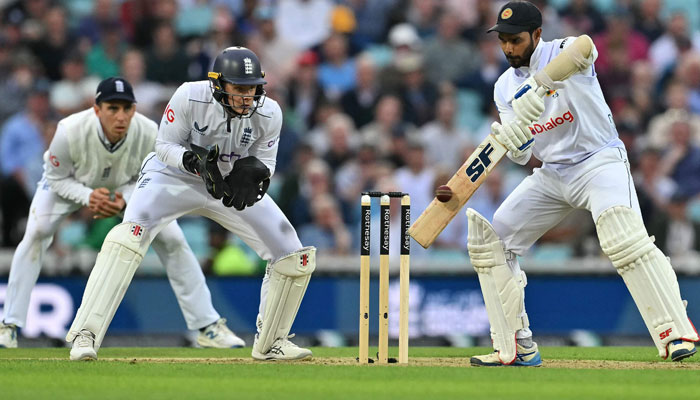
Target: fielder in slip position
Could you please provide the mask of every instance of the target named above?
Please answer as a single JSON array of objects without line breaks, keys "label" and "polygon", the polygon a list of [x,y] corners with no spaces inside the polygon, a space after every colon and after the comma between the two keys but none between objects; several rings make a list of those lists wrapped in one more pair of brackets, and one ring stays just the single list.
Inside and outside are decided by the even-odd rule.
[{"label": "fielder in slip position", "polygon": [[[55,135],[44,157],[44,173],[32,202],[25,234],[13,257],[4,307],[3,321],[0,325],[0,347],[17,347],[17,327],[25,326],[32,288],[36,283],[40,271],[43,256],[53,239],[54,234],[65,217],[84,206],[88,207],[98,219],[120,214],[129,200],[144,157],[153,150],[157,133],[157,124],[135,111],[135,100],[130,83],[122,78],[109,78],[98,84],[94,107],[67,117],[59,122]],[[189,329],[199,329],[198,343],[204,347],[242,347],[245,343],[225,326],[225,322],[215,310],[201,269],[177,223],[173,219],[153,241],[153,247],[163,264]]]},{"label": "fielder in slip position", "polygon": [[[694,354],[698,334],[688,318],[675,273],[668,259],[655,245],[644,228],[624,146],[618,137],[609,108],[605,102],[593,66],[598,53],[587,35],[545,42],[541,38],[541,13],[530,2],[510,2],[501,8],[497,24],[488,31],[496,31],[503,51],[511,67],[496,81],[494,95],[501,122],[492,124],[493,135],[508,149],[508,158],[523,165],[532,155],[543,161],[543,165],[524,180],[507,198],[495,213],[492,224],[472,209],[468,209],[468,247],[472,264],[477,271],[490,323],[494,353],[471,358],[471,364],[479,366],[539,366],[542,362],[536,345],[533,341],[524,304],[525,275],[521,270],[516,257],[524,253],[533,243],[574,209],[586,209],[592,212],[601,246],[628,287],[661,357],[679,361]],[[566,80],[554,83],[543,68],[559,54],[578,71]]]},{"label": "fielder in slip position", "polygon": [[289,340],[289,333],[315,266],[315,248],[302,246],[293,227],[272,199],[265,194],[275,166],[282,116],[278,103],[266,97],[262,86],[266,83],[258,57],[246,47],[229,47],[216,57],[208,81],[186,82],[178,88],[165,110],[156,140],[155,151],[146,157],[136,187],[126,208],[124,222],[111,230],[106,238],[89,279],[80,308],[66,338],[73,342],[70,359],[94,359],[113,316],[152,239],[172,221],[185,214],[196,214],[210,218],[237,235],[269,263],[262,282],[257,329],[251,357],[257,360],[294,360],[311,358],[311,351],[297,346]]}]

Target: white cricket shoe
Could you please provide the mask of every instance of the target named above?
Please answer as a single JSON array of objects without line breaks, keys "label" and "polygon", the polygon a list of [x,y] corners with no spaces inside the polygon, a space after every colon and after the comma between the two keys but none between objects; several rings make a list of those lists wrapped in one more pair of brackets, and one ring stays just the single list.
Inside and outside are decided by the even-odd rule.
[{"label": "white cricket shoe", "polygon": [[470,362],[471,366],[521,366],[538,367],[542,365],[542,361],[538,349],[537,345],[534,341],[532,347],[525,347],[518,343],[516,350],[516,357],[512,364],[503,364],[495,351],[485,355],[471,357]]},{"label": "white cricket shoe", "polygon": [[0,348],[18,348],[17,335],[17,329],[16,325],[12,324],[5,324],[4,322],[0,322]]},{"label": "white cricket shoe", "polygon": [[94,347],[95,335],[87,329],[82,329],[77,335],[73,341],[72,347],[70,353],[70,360],[75,361],[92,361],[97,360],[97,355]]},{"label": "white cricket shoe", "polygon": [[209,325],[202,331],[200,331],[197,337],[197,342],[201,347],[208,348],[239,348],[245,346],[245,342],[227,327],[225,318],[221,318]]},{"label": "white cricket shoe", "polygon": [[256,346],[258,337],[256,333],[255,341],[252,352],[252,357],[257,360],[263,360],[261,361],[269,360],[273,361],[278,360],[303,360],[312,358],[312,354],[311,350],[305,348],[301,348],[288,340],[295,335],[290,335],[285,338],[280,338],[275,341],[267,352],[263,354],[258,351]]},{"label": "white cricket shoe", "polygon": [[697,351],[694,342],[679,340],[681,339],[672,341],[668,345],[668,353],[673,361],[680,361],[695,354]]}]

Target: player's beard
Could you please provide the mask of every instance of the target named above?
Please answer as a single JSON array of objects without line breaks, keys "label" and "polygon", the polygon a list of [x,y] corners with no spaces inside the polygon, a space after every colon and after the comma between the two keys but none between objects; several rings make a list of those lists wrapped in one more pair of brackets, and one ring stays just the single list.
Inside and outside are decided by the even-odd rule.
[{"label": "player's beard", "polygon": [[534,51],[534,40],[530,34],[531,42],[525,50],[522,56],[514,56],[516,57],[510,56],[510,57],[506,55],[507,60],[512,68],[519,68],[523,66],[529,65],[531,57]]}]

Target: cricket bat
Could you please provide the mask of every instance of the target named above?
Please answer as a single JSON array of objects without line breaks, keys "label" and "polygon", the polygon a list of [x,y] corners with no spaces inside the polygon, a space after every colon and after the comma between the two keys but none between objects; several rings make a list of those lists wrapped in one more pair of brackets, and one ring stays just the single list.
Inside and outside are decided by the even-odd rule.
[{"label": "cricket bat", "polygon": [[[507,152],[506,148],[496,140],[493,134],[489,134],[447,183],[453,193],[451,199],[444,203],[435,198],[412,225],[409,229],[409,233],[422,247],[427,248],[431,246],[442,231],[467,202]],[[543,69],[547,76],[553,81],[563,81],[586,67],[580,60],[588,58],[593,49],[593,43],[589,36],[581,35],[566,49],[549,62]],[[518,97],[525,91],[521,89],[514,97]],[[540,94],[545,95],[543,90]]]},{"label": "cricket bat", "polygon": [[494,134],[489,134],[447,183],[452,190],[453,194],[450,200],[444,203],[435,198],[409,229],[410,236],[423,247],[427,248],[431,246],[437,237],[471,197],[498,163],[507,154],[507,149],[495,139]]}]

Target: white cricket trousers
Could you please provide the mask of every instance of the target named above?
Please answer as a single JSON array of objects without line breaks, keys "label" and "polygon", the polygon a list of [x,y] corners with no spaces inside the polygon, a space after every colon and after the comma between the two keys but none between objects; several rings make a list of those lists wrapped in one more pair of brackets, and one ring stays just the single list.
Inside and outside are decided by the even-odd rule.
[{"label": "white cricket trousers", "polygon": [[[630,171],[626,150],[622,148],[611,147],[603,149],[580,163],[573,165],[560,165],[546,164],[534,170],[533,174],[524,179],[499,207],[494,216],[493,227],[504,244],[508,257],[508,264],[515,276],[519,277],[521,273],[520,267],[516,257],[510,254],[522,255],[542,236],[575,209],[584,209],[590,211],[594,221],[607,209],[617,206],[627,206],[640,213],[637,195]],[[517,332],[518,339],[533,335],[528,328]]]},{"label": "white cricket trousers", "polygon": [[[207,191],[201,178],[171,170],[153,156],[149,156],[142,169],[142,174],[137,183],[129,205],[125,212],[124,222],[136,223],[145,228],[145,239],[149,240],[169,223],[182,215],[191,214],[201,215],[218,223],[241,239],[263,259],[269,264],[276,261],[284,256],[299,250],[303,247],[294,228],[272,198],[266,195],[252,207],[247,207],[242,211],[223,206],[222,200],[215,200]],[[269,272],[267,270],[262,282],[259,309],[260,315],[264,315],[264,306],[267,293]]]},{"label": "white cricket trousers", "polygon": [[[42,178],[32,201],[27,225],[23,239],[18,246],[12,260],[2,319],[6,323],[25,327],[32,290],[36,284],[41,269],[43,256],[50,245],[61,222],[69,215],[79,209],[81,205],[65,199],[53,193]],[[183,314],[188,328],[193,330],[204,327],[218,320],[220,316],[212,305],[211,296],[201,269],[179,226],[173,219],[161,232],[152,243],[153,247],[166,270],[167,275]]]}]

